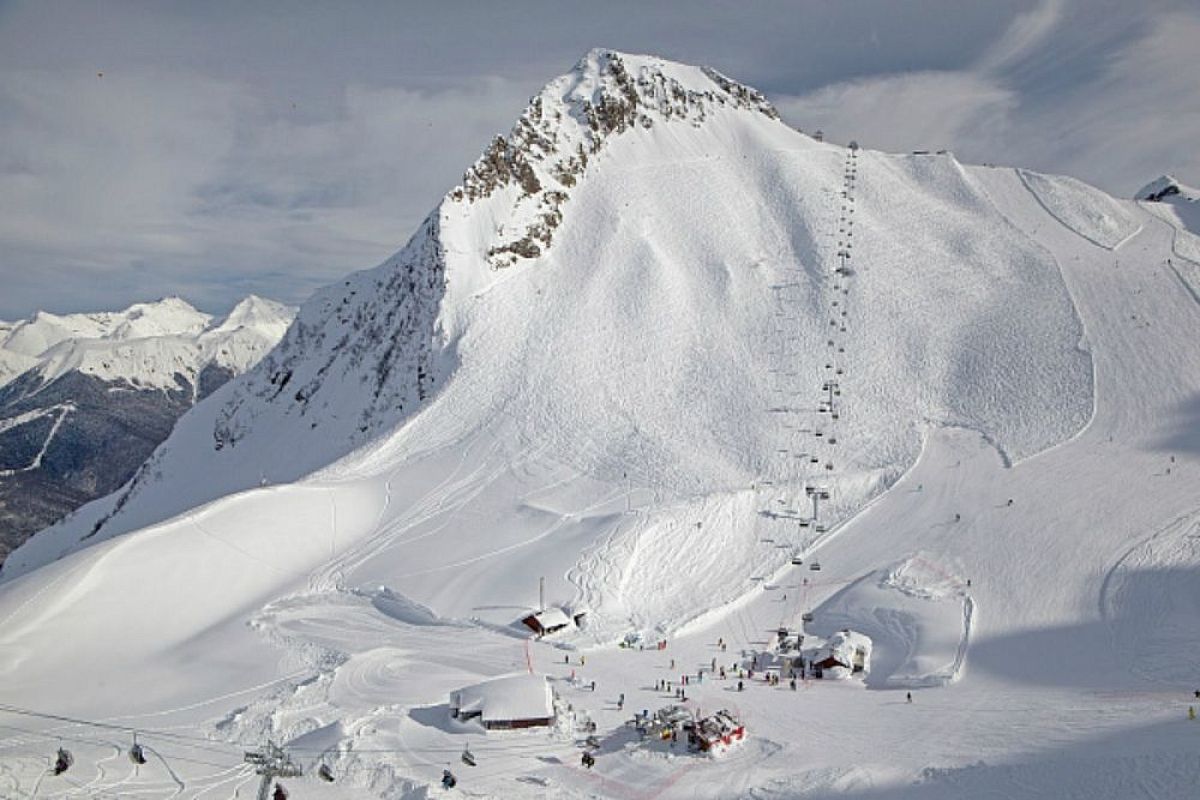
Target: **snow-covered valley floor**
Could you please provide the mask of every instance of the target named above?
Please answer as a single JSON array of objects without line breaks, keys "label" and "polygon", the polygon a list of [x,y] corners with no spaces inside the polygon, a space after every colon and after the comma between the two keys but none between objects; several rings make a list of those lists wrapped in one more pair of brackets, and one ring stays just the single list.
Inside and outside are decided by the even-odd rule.
[{"label": "snow-covered valley floor", "polygon": [[[1013,170],[966,168],[1001,213],[1048,252],[1061,271],[1093,364],[1093,416],[1080,433],[1032,456],[1013,458],[974,429],[932,427],[907,473],[864,478],[827,532],[798,528],[804,485],[772,480],[696,498],[673,486],[598,480],[526,436],[515,411],[397,464],[386,442],[302,483],[254,489],[72,555],[4,585],[0,593],[0,797],[250,797],[259,782],[241,754],[274,739],[307,768],[305,777],[285,779],[293,797],[774,798],[1193,797],[1200,782],[1200,722],[1187,719],[1200,685],[1200,370],[1200,303],[1168,262],[1175,231],[1141,210],[1140,227],[1110,251],[1062,225]],[[850,626],[875,640],[874,667],[866,681],[803,680],[797,687],[711,677],[711,665],[731,667],[810,611],[817,636]],[[545,674],[577,720],[593,719],[600,745],[594,769],[580,766],[582,734],[566,722],[551,730],[488,732],[449,721],[449,692],[485,677],[529,670]],[[748,741],[719,759],[638,743],[627,722],[635,711],[675,702],[657,684],[686,675],[688,704],[704,711],[733,709],[747,726]],[[545,576],[547,600],[592,613],[582,631],[533,641],[510,624],[537,604],[537,576]],[[619,648],[615,642],[630,630],[667,639],[666,649]],[[57,746],[70,747],[76,764],[60,777],[47,772]],[[133,733],[152,756],[136,769],[124,755]],[[459,776],[457,790],[433,788],[447,765]],[[843,447],[855,447],[851,394]],[[312,776],[322,762],[338,777],[329,785]],[[57,720],[15,713],[23,709],[63,716]],[[848,351],[848,370],[869,354]],[[478,766],[458,760],[468,745]]]}]

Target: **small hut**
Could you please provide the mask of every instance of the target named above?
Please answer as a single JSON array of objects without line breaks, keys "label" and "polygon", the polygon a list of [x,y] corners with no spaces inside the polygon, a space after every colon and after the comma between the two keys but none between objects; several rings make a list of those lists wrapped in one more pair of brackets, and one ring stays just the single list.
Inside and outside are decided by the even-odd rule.
[{"label": "small hut", "polygon": [[449,706],[451,717],[461,722],[478,719],[486,730],[551,726],[555,720],[554,700],[552,691],[544,676],[523,673],[496,678],[451,692]]},{"label": "small hut", "polygon": [[532,630],[539,638],[561,631],[574,624],[574,620],[563,609],[555,607],[549,607],[543,610],[529,614],[520,621]]},{"label": "small hut", "polygon": [[838,678],[848,677],[856,673],[869,672],[872,647],[872,640],[863,634],[845,629],[834,634],[827,642],[823,649],[812,661],[812,665],[822,676],[827,675]]}]

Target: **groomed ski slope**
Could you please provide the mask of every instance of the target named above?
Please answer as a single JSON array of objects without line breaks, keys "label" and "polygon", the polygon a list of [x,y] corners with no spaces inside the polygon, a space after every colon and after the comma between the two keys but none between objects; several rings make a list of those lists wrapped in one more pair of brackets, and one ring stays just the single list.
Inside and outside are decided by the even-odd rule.
[{"label": "groomed ski slope", "polygon": [[[258,487],[76,553],[0,586],[0,703],[139,728],[163,756],[136,771],[119,753],[125,733],[11,715],[0,721],[0,787],[41,796],[245,796],[256,782],[240,751],[269,739],[288,742],[310,772],[323,760],[342,780],[290,779],[293,797],[424,797],[449,763],[465,797],[1048,797],[1186,796],[1200,776],[1185,706],[1199,679],[1194,625],[1200,462],[1194,431],[1200,360],[1188,334],[1200,324],[1200,306],[1167,263],[1174,231],[1130,202],[1114,205],[1137,232],[1104,249],[1088,209],[1055,210],[1015,171],[960,166],[950,158],[859,155],[854,196],[853,275],[833,288],[847,151],[734,117],[719,127],[639,131],[613,143],[572,201],[554,247],[544,259],[494,273],[468,270],[477,229],[443,220],[449,280],[442,319],[459,363],[453,377],[403,429],[298,484]],[[849,625],[875,638],[875,667],[866,683],[813,682],[798,689],[706,681],[687,690],[696,707],[736,709],[751,731],[746,746],[717,761],[629,746],[628,712],[673,701],[652,686],[711,662],[731,663],[808,610],[820,636]],[[450,690],[528,666],[551,676],[564,700],[596,721],[602,745],[595,770],[584,772],[570,731],[489,733],[453,727],[443,713]],[[846,309],[838,444],[818,443],[810,430],[828,357],[825,329],[832,309]],[[541,575],[550,601],[589,608],[589,625],[560,642],[530,642],[508,624],[535,605]],[[797,527],[808,484],[831,488],[827,533]],[[46,760],[61,735],[77,755],[65,777],[46,777]],[[670,640],[667,650],[627,651],[613,644],[629,630]],[[141,498],[145,518],[174,514],[166,492]],[[212,463],[194,449],[193,481]],[[821,572],[787,563],[800,550]],[[468,742],[479,766],[456,761]],[[1054,203],[1088,202],[1064,189]]]}]

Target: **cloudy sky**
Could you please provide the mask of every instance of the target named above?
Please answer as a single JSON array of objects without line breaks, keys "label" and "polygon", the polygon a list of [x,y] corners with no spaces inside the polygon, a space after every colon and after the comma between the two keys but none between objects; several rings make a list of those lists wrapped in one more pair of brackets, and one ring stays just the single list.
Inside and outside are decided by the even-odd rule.
[{"label": "cloudy sky", "polygon": [[39,308],[60,312],[114,308],[174,293],[218,314],[250,291],[294,303],[348,271],[375,265],[400,246],[495,133],[508,131],[530,96],[594,45],[706,64],[767,93],[790,123],[883,150],[951,148],[964,161],[1013,164],[1073,175],[1124,197],[1164,171],[1200,185],[1200,82],[1193,77],[1200,34],[1200,0],[986,0],[799,0],[795,2],[377,2],[0,2],[0,320],[22,318]]}]

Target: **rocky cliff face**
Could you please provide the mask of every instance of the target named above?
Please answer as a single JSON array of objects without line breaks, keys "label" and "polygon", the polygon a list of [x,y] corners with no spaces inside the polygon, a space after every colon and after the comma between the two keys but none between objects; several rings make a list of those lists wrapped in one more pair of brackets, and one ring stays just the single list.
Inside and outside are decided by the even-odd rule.
[{"label": "rocky cliff face", "polygon": [[507,221],[496,229],[496,241],[486,253],[492,268],[509,267],[521,259],[537,258],[551,245],[572,190],[593,157],[614,137],[632,129],[649,129],[668,120],[700,126],[715,108],[744,108],[778,120],[778,113],[760,93],[733,81],[713,69],[689,67],[644,56],[630,56],[606,50],[593,50],[568,74],[552,82],[533,99],[507,138],[497,136],[449,197],[454,203],[471,203],[506,191]]}]

